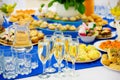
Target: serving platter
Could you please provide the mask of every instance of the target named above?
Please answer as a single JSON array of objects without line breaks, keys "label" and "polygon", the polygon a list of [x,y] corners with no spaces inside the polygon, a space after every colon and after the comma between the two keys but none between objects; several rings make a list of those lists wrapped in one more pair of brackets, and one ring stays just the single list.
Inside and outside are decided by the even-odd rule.
[{"label": "serving platter", "polygon": [[[91,60],[84,61],[76,60],[75,64],[76,63],[88,63],[96,61],[101,58],[101,53],[99,51],[99,57],[95,59]],[[71,62],[69,58],[68,61],[69,62]]]},{"label": "serving platter", "polygon": [[103,66],[108,69],[111,70],[115,71],[120,72],[120,70],[118,70],[114,68],[112,68],[102,63],[102,58],[100,61]]},{"label": "serving platter", "polygon": [[[93,44],[98,50],[105,52],[107,52],[107,51],[102,49],[99,47],[101,43],[105,42],[106,41],[108,40],[100,40],[102,41],[98,41]],[[112,41],[114,40],[109,40]]]},{"label": "serving platter", "polygon": [[114,37],[118,35],[117,34],[115,30],[114,32],[111,32],[111,36],[110,37],[102,38],[96,38],[99,39],[109,39]]}]

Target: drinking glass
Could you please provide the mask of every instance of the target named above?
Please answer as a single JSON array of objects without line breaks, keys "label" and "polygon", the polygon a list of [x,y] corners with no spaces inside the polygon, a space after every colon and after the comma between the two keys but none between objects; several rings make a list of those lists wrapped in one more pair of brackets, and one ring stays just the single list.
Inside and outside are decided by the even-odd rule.
[{"label": "drinking glass", "polygon": [[45,65],[47,60],[49,59],[48,46],[48,42],[43,41],[39,41],[38,44],[38,56],[43,65],[43,73],[39,75],[40,78],[45,79],[49,77],[49,74],[48,76],[45,70],[46,65],[45,67]]},{"label": "drinking glass", "polygon": [[69,45],[69,53],[70,59],[72,63],[72,67],[73,71],[72,71],[71,75],[73,75],[75,70],[75,64],[78,52],[78,48],[79,44],[78,42],[78,38],[73,38]]},{"label": "drinking glass", "polygon": [[17,72],[16,61],[16,57],[15,59],[12,52],[9,48],[8,50],[3,50],[5,51],[4,54],[4,68],[3,77],[9,79],[14,78],[18,75]]},{"label": "drinking glass", "polygon": [[[56,42],[63,42],[64,40],[64,36],[62,32],[60,31],[56,31],[55,33],[54,31],[53,37],[53,41]],[[52,66],[57,67],[58,67],[58,64],[56,63]],[[61,67],[64,67],[64,64],[61,64]]]},{"label": "drinking glass", "polygon": [[51,65],[51,60],[54,52],[53,49],[54,41],[53,40],[53,36],[51,35],[45,35],[44,40],[44,41],[48,42],[48,47],[49,57],[48,61],[49,59],[49,63],[48,66],[49,66],[46,70],[46,72],[51,72],[49,73],[54,72],[55,72],[55,71],[54,67],[53,69]]},{"label": "drinking glass", "polygon": [[4,49],[3,51],[2,47],[0,47],[0,74],[2,74],[4,70],[3,67],[3,57]]},{"label": "drinking glass", "polygon": [[68,63],[69,53],[69,45],[72,40],[72,39],[71,35],[64,35],[64,39],[65,49],[65,53],[64,57],[66,62],[66,65],[64,69],[63,70],[63,71],[67,71],[71,69],[68,67]]},{"label": "drinking glass", "polygon": [[38,58],[37,49],[32,49],[34,50],[30,51],[31,56],[32,54],[31,63],[31,67],[32,69],[36,69],[38,66]]},{"label": "drinking glass", "polygon": [[17,64],[18,74],[24,75],[28,75],[27,74],[31,73],[31,56],[32,58],[31,54],[27,54],[29,53],[26,54],[25,52],[20,52],[18,53],[17,51]]},{"label": "drinking glass", "polygon": [[58,65],[58,73],[61,74],[62,70],[61,69],[61,65],[62,61],[64,58],[65,47],[64,46],[64,42],[55,42],[54,45],[55,50],[54,55]]}]

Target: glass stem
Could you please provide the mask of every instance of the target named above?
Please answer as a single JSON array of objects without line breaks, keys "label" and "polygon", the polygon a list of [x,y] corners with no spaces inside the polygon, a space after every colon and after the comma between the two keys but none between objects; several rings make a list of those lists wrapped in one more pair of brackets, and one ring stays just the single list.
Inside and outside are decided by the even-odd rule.
[{"label": "glass stem", "polygon": [[68,61],[66,60],[65,59],[66,63],[66,69],[68,69]]},{"label": "glass stem", "polygon": [[46,67],[45,63],[43,63],[43,74],[47,73],[45,71],[45,67]]},{"label": "glass stem", "polygon": [[72,62],[72,69],[75,70],[75,64],[76,63]]},{"label": "glass stem", "polygon": [[58,63],[58,72],[60,75],[61,71],[61,63]]},{"label": "glass stem", "polygon": [[51,65],[51,56],[49,59],[49,65],[48,63],[49,68],[53,67]]}]

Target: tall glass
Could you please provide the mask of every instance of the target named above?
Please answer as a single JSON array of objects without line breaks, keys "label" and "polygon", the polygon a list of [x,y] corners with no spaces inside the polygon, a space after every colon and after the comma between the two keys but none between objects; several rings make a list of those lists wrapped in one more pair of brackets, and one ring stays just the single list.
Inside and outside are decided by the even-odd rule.
[{"label": "tall glass", "polygon": [[55,50],[54,54],[56,61],[57,59],[58,69],[58,73],[60,74],[62,72],[61,67],[62,60],[64,59],[64,55],[65,49],[64,42],[55,42],[54,45]]},{"label": "tall glass", "polygon": [[43,65],[43,73],[38,76],[43,79],[50,77],[49,76],[49,74],[48,76],[45,70],[46,65],[45,67],[45,65],[47,60],[49,59],[48,46],[48,42],[43,41],[39,41],[38,46],[38,56],[41,61]]},{"label": "tall glass", "polygon": [[30,51],[31,56],[32,54],[31,63],[31,67],[32,69],[36,69],[38,66],[38,53],[37,49],[32,49],[34,50]]},{"label": "tall glass", "polygon": [[14,78],[18,75],[17,71],[16,62],[16,58],[14,58],[13,54],[10,49],[6,50],[5,49],[4,56],[4,60],[3,58],[4,62],[4,68],[3,77],[9,79]]},{"label": "tall glass", "polygon": [[65,49],[65,53],[64,57],[66,62],[66,65],[64,69],[62,70],[67,71],[71,69],[68,67],[68,63],[69,53],[69,45],[72,40],[72,39],[71,35],[64,35],[64,39]]},{"label": "tall glass", "polygon": [[[53,38],[54,42],[63,42],[64,41],[64,37],[63,32],[59,31],[55,31],[53,35]],[[58,67],[58,64],[56,63],[52,66],[57,67]],[[61,67],[64,67],[64,64],[61,64]]]},{"label": "tall glass", "polygon": [[31,57],[33,57],[29,54],[27,54],[24,52],[19,53],[21,52],[17,53],[17,68],[18,74],[25,75],[26,73],[26,75],[30,73],[31,73]]},{"label": "tall glass", "polygon": [[49,73],[54,72],[56,71],[54,70],[56,69],[52,68],[51,64],[51,60],[54,52],[53,47],[54,44],[53,37],[52,35],[45,35],[44,40],[46,42],[48,42],[48,46],[49,58],[49,62],[48,66],[49,66],[46,70],[46,72],[51,72]]},{"label": "tall glass", "polygon": [[72,63],[72,67],[73,71],[72,71],[71,75],[74,75],[75,68],[75,64],[78,53],[78,49],[79,43],[78,42],[78,38],[73,38],[71,42],[70,41],[69,50],[70,59]]}]

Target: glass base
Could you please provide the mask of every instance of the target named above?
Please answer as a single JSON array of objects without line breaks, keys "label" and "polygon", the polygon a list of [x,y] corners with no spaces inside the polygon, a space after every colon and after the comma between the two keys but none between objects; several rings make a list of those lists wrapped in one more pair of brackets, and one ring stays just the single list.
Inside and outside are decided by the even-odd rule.
[{"label": "glass base", "polygon": [[71,70],[71,68],[67,67],[66,67],[62,69],[63,72],[67,72]]},{"label": "glass base", "polygon": [[50,77],[49,75],[45,74],[41,74],[37,76],[42,79],[46,79]]},{"label": "glass base", "polygon": [[[56,63],[52,66],[56,67],[59,67],[57,63]],[[65,64],[61,63],[61,67],[64,67],[64,65]]]},{"label": "glass base", "polygon": [[55,72],[57,70],[51,67],[50,67],[46,69],[46,72],[51,73]]}]

